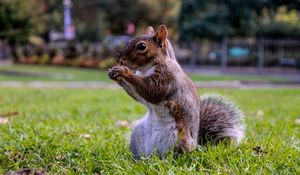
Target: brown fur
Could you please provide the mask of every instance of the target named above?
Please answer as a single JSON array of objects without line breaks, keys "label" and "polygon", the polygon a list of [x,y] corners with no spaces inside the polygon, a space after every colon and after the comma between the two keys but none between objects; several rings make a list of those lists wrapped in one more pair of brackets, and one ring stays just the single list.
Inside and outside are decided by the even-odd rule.
[{"label": "brown fur", "polygon": [[168,32],[166,26],[161,25],[155,33],[152,27],[148,27],[143,35],[137,37],[128,43],[121,51],[117,61],[119,65],[109,69],[108,74],[110,78],[114,80],[125,89],[128,94],[148,108],[148,113],[133,130],[130,148],[135,157],[138,158],[144,155],[149,156],[157,148],[160,154],[163,155],[176,144],[174,149],[180,152],[193,150],[198,143],[204,143],[208,141],[235,140],[240,141],[243,136],[245,127],[242,124],[243,115],[236,106],[232,103],[219,96],[204,96],[200,105],[200,98],[197,90],[193,82],[183,71],[175,59],[175,55],[173,50],[167,39]]},{"label": "brown fur", "polygon": [[[134,88],[139,95],[148,102],[153,104],[162,105],[170,109],[170,113],[174,118],[176,122],[176,127],[179,133],[183,135],[179,139],[179,144],[186,152],[194,149],[195,145],[190,145],[188,139],[197,139],[198,126],[200,107],[199,97],[195,86],[191,80],[186,76],[177,63],[170,62],[167,58],[167,30],[164,25],[159,27],[158,31],[154,34],[151,29],[147,29],[144,35],[138,37],[127,44],[121,52],[117,62],[121,65],[115,67],[110,70],[110,77],[120,82],[125,80],[130,84],[134,86]],[[149,65],[155,66],[154,72],[149,76],[139,76],[134,74],[131,70],[138,70]],[[136,50],[137,44],[141,43],[141,42],[147,45],[146,51],[142,51]],[[180,78],[173,74],[180,71]],[[189,94],[192,92],[191,96],[184,96]],[[191,108],[195,110],[190,110]]]}]

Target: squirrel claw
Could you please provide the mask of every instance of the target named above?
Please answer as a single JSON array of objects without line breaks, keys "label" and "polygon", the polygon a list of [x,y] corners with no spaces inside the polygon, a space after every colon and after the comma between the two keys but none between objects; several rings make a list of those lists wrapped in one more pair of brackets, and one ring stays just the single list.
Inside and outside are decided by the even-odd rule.
[{"label": "squirrel claw", "polygon": [[108,76],[113,80],[121,81],[119,80],[123,79],[120,77],[122,77],[124,73],[126,73],[128,68],[124,66],[115,66],[109,69],[108,70]]},{"label": "squirrel claw", "polygon": [[108,76],[111,78],[109,79],[116,80],[118,79],[116,78],[120,76],[118,72],[114,71],[113,69],[109,69],[108,72]]}]

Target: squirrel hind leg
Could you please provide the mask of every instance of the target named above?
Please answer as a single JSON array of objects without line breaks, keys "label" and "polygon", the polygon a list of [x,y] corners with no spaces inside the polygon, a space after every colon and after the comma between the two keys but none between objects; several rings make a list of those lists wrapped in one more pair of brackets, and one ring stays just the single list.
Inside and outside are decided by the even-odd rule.
[{"label": "squirrel hind leg", "polygon": [[205,95],[201,98],[200,119],[200,123],[198,139],[199,144],[206,144],[207,142],[211,142],[214,144],[221,142],[227,143],[232,142],[239,144],[244,136],[245,127],[244,122],[244,115],[236,105],[231,101],[222,96],[214,94]]}]

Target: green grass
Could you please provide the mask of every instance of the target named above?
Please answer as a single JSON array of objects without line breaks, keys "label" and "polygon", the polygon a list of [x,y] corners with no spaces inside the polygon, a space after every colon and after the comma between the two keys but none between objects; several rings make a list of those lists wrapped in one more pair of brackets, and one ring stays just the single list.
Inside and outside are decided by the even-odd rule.
[{"label": "green grass", "polygon": [[[220,145],[216,146],[198,147],[197,151],[189,154],[179,155],[169,154],[166,159],[162,160],[154,156],[150,159],[134,162],[129,149],[128,139],[130,135],[130,129],[116,127],[115,123],[119,120],[136,120],[146,112],[145,108],[130,98],[125,92],[118,90],[49,89],[45,90],[13,88],[0,88],[0,114],[11,112],[19,112],[18,116],[11,116],[8,123],[0,125],[0,174],[19,169],[28,168],[46,169],[49,174],[167,174],[294,174],[300,174],[300,127],[294,121],[300,117],[300,89],[294,90],[220,90],[200,91],[200,95],[207,92],[217,92],[230,97],[238,103],[245,114],[247,127],[246,137],[240,147]],[[254,148],[259,146],[262,150],[258,156]],[[84,134],[89,134],[90,138],[83,137]]]},{"label": "green grass", "polygon": [[[66,67],[44,66],[38,65],[14,65],[10,66],[0,66],[0,81],[60,81],[102,81],[111,82],[107,76],[105,71],[101,70],[93,69],[76,68]],[[190,74],[191,78],[195,81],[213,81],[217,80],[226,81],[240,80],[241,81],[251,81],[260,82],[264,81],[271,82],[288,82],[289,80],[285,78],[265,75],[264,76],[246,75],[212,75],[194,74]],[[8,75],[6,74],[12,71],[19,73],[23,73],[28,74],[23,76],[12,74]]]}]

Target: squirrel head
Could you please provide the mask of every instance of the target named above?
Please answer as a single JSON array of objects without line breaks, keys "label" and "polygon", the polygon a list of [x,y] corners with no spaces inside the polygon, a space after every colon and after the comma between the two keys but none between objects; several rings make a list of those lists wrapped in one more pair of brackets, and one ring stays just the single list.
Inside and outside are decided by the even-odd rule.
[{"label": "squirrel head", "polygon": [[117,60],[118,64],[126,66],[131,69],[135,70],[139,70],[152,65],[169,57],[168,51],[169,43],[167,39],[168,35],[167,27],[161,24],[155,33],[154,30],[150,25],[142,35],[138,36],[127,43],[118,56]]}]

